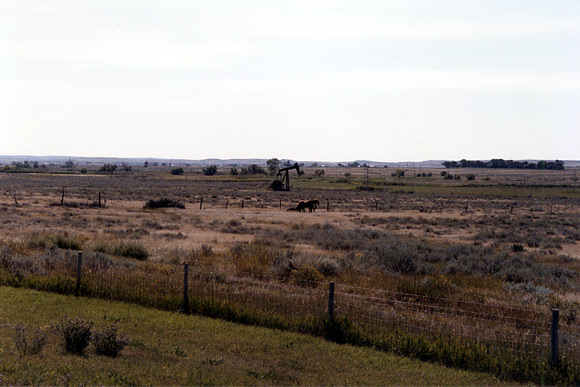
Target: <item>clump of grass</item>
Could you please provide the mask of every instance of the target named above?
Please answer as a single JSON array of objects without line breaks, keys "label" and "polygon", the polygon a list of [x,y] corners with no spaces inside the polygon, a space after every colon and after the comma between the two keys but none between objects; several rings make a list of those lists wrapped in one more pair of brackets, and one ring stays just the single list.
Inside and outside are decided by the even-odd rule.
[{"label": "clump of grass", "polygon": [[124,335],[117,335],[118,327],[114,324],[101,330],[96,330],[93,334],[91,340],[95,348],[97,354],[115,358],[129,342],[129,338]]},{"label": "clump of grass", "polygon": [[91,330],[93,325],[92,323],[79,318],[74,319],[64,319],[56,326],[56,330],[60,335],[63,341],[63,347],[67,353],[83,356],[91,340]]},{"label": "clump of grass", "polygon": [[4,252],[8,255],[12,254],[25,255],[30,255],[30,248],[24,238],[2,238],[0,241],[0,251]]},{"label": "clump of grass", "polygon": [[334,258],[321,255],[316,255],[300,253],[296,254],[289,252],[288,256],[283,258],[275,259],[272,268],[272,272],[279,277],[286,277],[299,268],[305,266],[310,266],[323,276],[331,276],[339,274],[341,271],[341,264]]},{"label": "clump of grass", "polygon": [[162,198],[158,200],[151,199],[144,204],[144,208],[150,209],[163,208],[176,208],[185,209],[185,205],[179,201],[167,198]]},{"label": "clump of grass", "polygon": [[47,340],[46,335],[41,329],[35,328],[31,331],[23,324],[18,324],[15,328],[14,340],[19,357],[23,357],[27,355],[32,355],[39,354],[45,346]]},{"label": "clump of grass", "polygon": [[240,273],[254,275],[263,275],[270,267],[271,262],[274,260],[275,252],[263,243],[258,241],[259,242],[245,243],[237,243],[229,250],[237,270]]},{"label": "clump of grass", "polygon": [[137,241],[120,241],[114,246],[113,250],[113,254],[116,255],[139,260],[145,260],[150,256],[148,249],[142,244]]},{"label": "clump of grass", "polygon": [[83,241],[76,237],[69,236],[65,233],[66,234],[57,234],[54,241],[54,245],[59,248],[63,249],[74,250],[82,250],[83,246]]},{"label": "clump of grass", "polygon": [[436,276],[425,276],[422,280],[401,278],[397,286],[397,291],[407,294],[414,294],[428,297],[439,298],[447,297],[455,287],[447,278],[441,275]]},{"label": "clump of grass", "polygon": [[110,255],[115,255],[130,258],[132,258],[143,261],[147,259],[150,255],[149,250],[141,243],[135,240],[130,240],[128,241],[122,240],[115,242],[110,242],[101,240],[94,243],[92,247],[92,251]]},{"label": "clump of grass", "polygon": [[26,242],[27,246],[31,249],[41,250],[54,247],[69,250],[82,250],[85,241],[79,237],[70,235],[66,232],[62,233],[52,234],[34,234],[27,237]]}]

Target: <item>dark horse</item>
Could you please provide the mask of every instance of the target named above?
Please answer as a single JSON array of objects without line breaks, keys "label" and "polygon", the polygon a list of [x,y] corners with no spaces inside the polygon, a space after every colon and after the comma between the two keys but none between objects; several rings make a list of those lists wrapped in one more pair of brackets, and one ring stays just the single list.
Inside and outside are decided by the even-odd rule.
[{"label": "dark horse", "polygon": [[305,208],[309,208],[309,212],[314,212],[316,209],[320,204],[319,200],[318,199],[315,199],[305,202]]},{"label": "dark horse", "polygon": [[320,204],[319,200],[317,199],[312,199],[314,200],[304,201],[300,201],[297,206],[296,208],[290,208],[287,210],[291,211],[306,212],[306,209],[310,210],[308,211],[313,213]]}]

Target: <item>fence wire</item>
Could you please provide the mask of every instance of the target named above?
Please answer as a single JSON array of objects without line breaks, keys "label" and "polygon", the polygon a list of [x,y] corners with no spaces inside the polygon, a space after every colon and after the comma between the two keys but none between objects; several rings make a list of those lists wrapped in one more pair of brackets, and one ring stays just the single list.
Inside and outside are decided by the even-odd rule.
[{"label": "fence wire", "polygon": [[[114,260],[101,254],[90,253],[82,260],[80,295],[126,301],[168,310],[183,310],[185,298],[193,310],[200,312],[205,305],[219,303],[227,313],[245,313],[288,321],[321,318],[329,313],[329,289],[327,284],[310,281],[281,281],[275,278],[253,278],[226,276],[194,269],[188,270],[186,298],[184,292],[184,266],[175,265]],[[381,334],[395,331],[424,336],[443,336],[483,344],[493,348],[538,356],[547,356],[550,350],[550,312],[546,307],[525,308],[437,297],[337,284],[334,288],[333,316],[345,318],[366,330]],[[75,289],[77,270],[76,252],[49,252],[38,258],[2,256],[0,260],[0,279],[4,284],[26,286],[72,294]],[[580,360],[580,326],[575,322],[560,325],[559,342],[562,356]]]}]

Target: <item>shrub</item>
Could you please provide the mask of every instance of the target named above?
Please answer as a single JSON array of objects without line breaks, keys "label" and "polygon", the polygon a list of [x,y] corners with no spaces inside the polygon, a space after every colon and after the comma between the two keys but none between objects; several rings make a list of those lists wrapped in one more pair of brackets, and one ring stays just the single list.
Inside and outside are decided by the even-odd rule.
[{"label": "shrub", "polygon": [[172,168],[171,173],[173,175],[183,175],[184,173],[184,169],[182,167]]},{"label": "shrub", "polygon": [[203,168],[202,171],[204,175],[208,176],[215,175],[217,172],[217,166],[215,165],[211,165]]},{"label": "shrub", "polygon": [[292,272],[303,266],[311,266],[324,276],[332,276],[337,274],[340,272],[341,266],[337,260],[333,258],[321,255],[315,255],[299,253],[295,255],[291,254],[289,258],[278,259],[274,261],[272,272],[278,276],[283,277],[291,276]]},{"label": "shrub", "polygon": [[84,242],[81,238],[70,236],[66,233],[52,234],[32,234],[26,238],[26,243],[29,248],[34,249],[45,249],[53,247],[68,250],[82,250]]},{"label": "shrub", "polygon": [[149,252],[147,248],[139,242],[135,241],[120,241],[114,246],[112,254],[129,258],[134,258],[138,260],[146,260],[149,256]]},{"label": "shrub", "polygon": [[237,175],[239,174],[237,168],[233,167],[230,170],[230,174],[233,175]]},{"label": "shrub", "polygon": [[212,255],[213,253],[213,247],[209,245],[203,244],[202,243],[201,247],[194,250],[199,256],[208,257]]},{"label": "shrub", "polygon": [[158,200],[149,199],[144,206],[144,208],[152,209],[161,208],[176,208],[185,209],[185,205],[182,203],[178,201],[167,198],[162,198]]},{"label": "shrub", "polygon": [[403,274],[415,274],[417,271],[417,266],[414,257],[414,251],[410,250],[397,249],[395,250],[387,250],[383,248],[378,248],[376,253],[379,264],[385,270],[389,272],[397,272]]},{"label": "shrub", "polygon": [[123,335],[118,336],[117,331],[118,329],[116,325],[112,325],[102,330],[96,330],[93,334],[91,340],[95,348],[97,354],[112,357],[116,357],[129,342],[129,338]]},{"label": "shrub", "polygon": [[39,328],[35,328],[32,333],[27,332],[29,331],[24,324],[18,324],[15,328],[15,334],[14,339],[17,350],[20,357],[25,357],[23,356],[30,355],[39,354],[42,350],[46,343],[46,336]]},{"label": "shrub", "polygon": [[323,280],[324,276],[313,267],[309,265],[302,265],[296,269],[292,270],[290,276],[297,284],[310,287],[315,287]]},{"label": "shrub", "polygon": [[54,245],[59,248],[63,249],[74,250],[82,250],[83,245],[83,241],[75,237],[71,237],[66,234],[58,234],[55,238]]},{"label": "shrub", "polygon": [[261,241],[249,243],[243,242],[236,243],[231,249],[230,252],[238,272],[247,274],[262,275],[269,267],[274,258],[274,252]]},{"label": "shrub", "polygon": [[63,340],[63,345],[66,352],[77,355],[84,355],[86,349],[90,341],[91,337],[92,322],[89,322],[79,318],[71,319],[62,320],[56,327],[57,332],[60,334]]},{"label": "shrub", "polygon": [[471,181],[475,180],[476,176],[474,173],[470,173],[466,175],[466,179],[469,181]]}]

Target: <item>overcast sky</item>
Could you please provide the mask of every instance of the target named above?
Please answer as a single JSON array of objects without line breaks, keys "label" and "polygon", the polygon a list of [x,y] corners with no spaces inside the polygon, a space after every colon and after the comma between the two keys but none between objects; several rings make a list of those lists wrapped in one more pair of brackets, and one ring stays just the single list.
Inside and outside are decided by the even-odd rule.
[{"label": "overcast sky", "polygon": [[301,160],[342,161],[362,159],[381,161],[506,158],[580,159],[580,0],[370,0],[242,1],[0,0],[0,154],[188,158],[287,158]]}]

